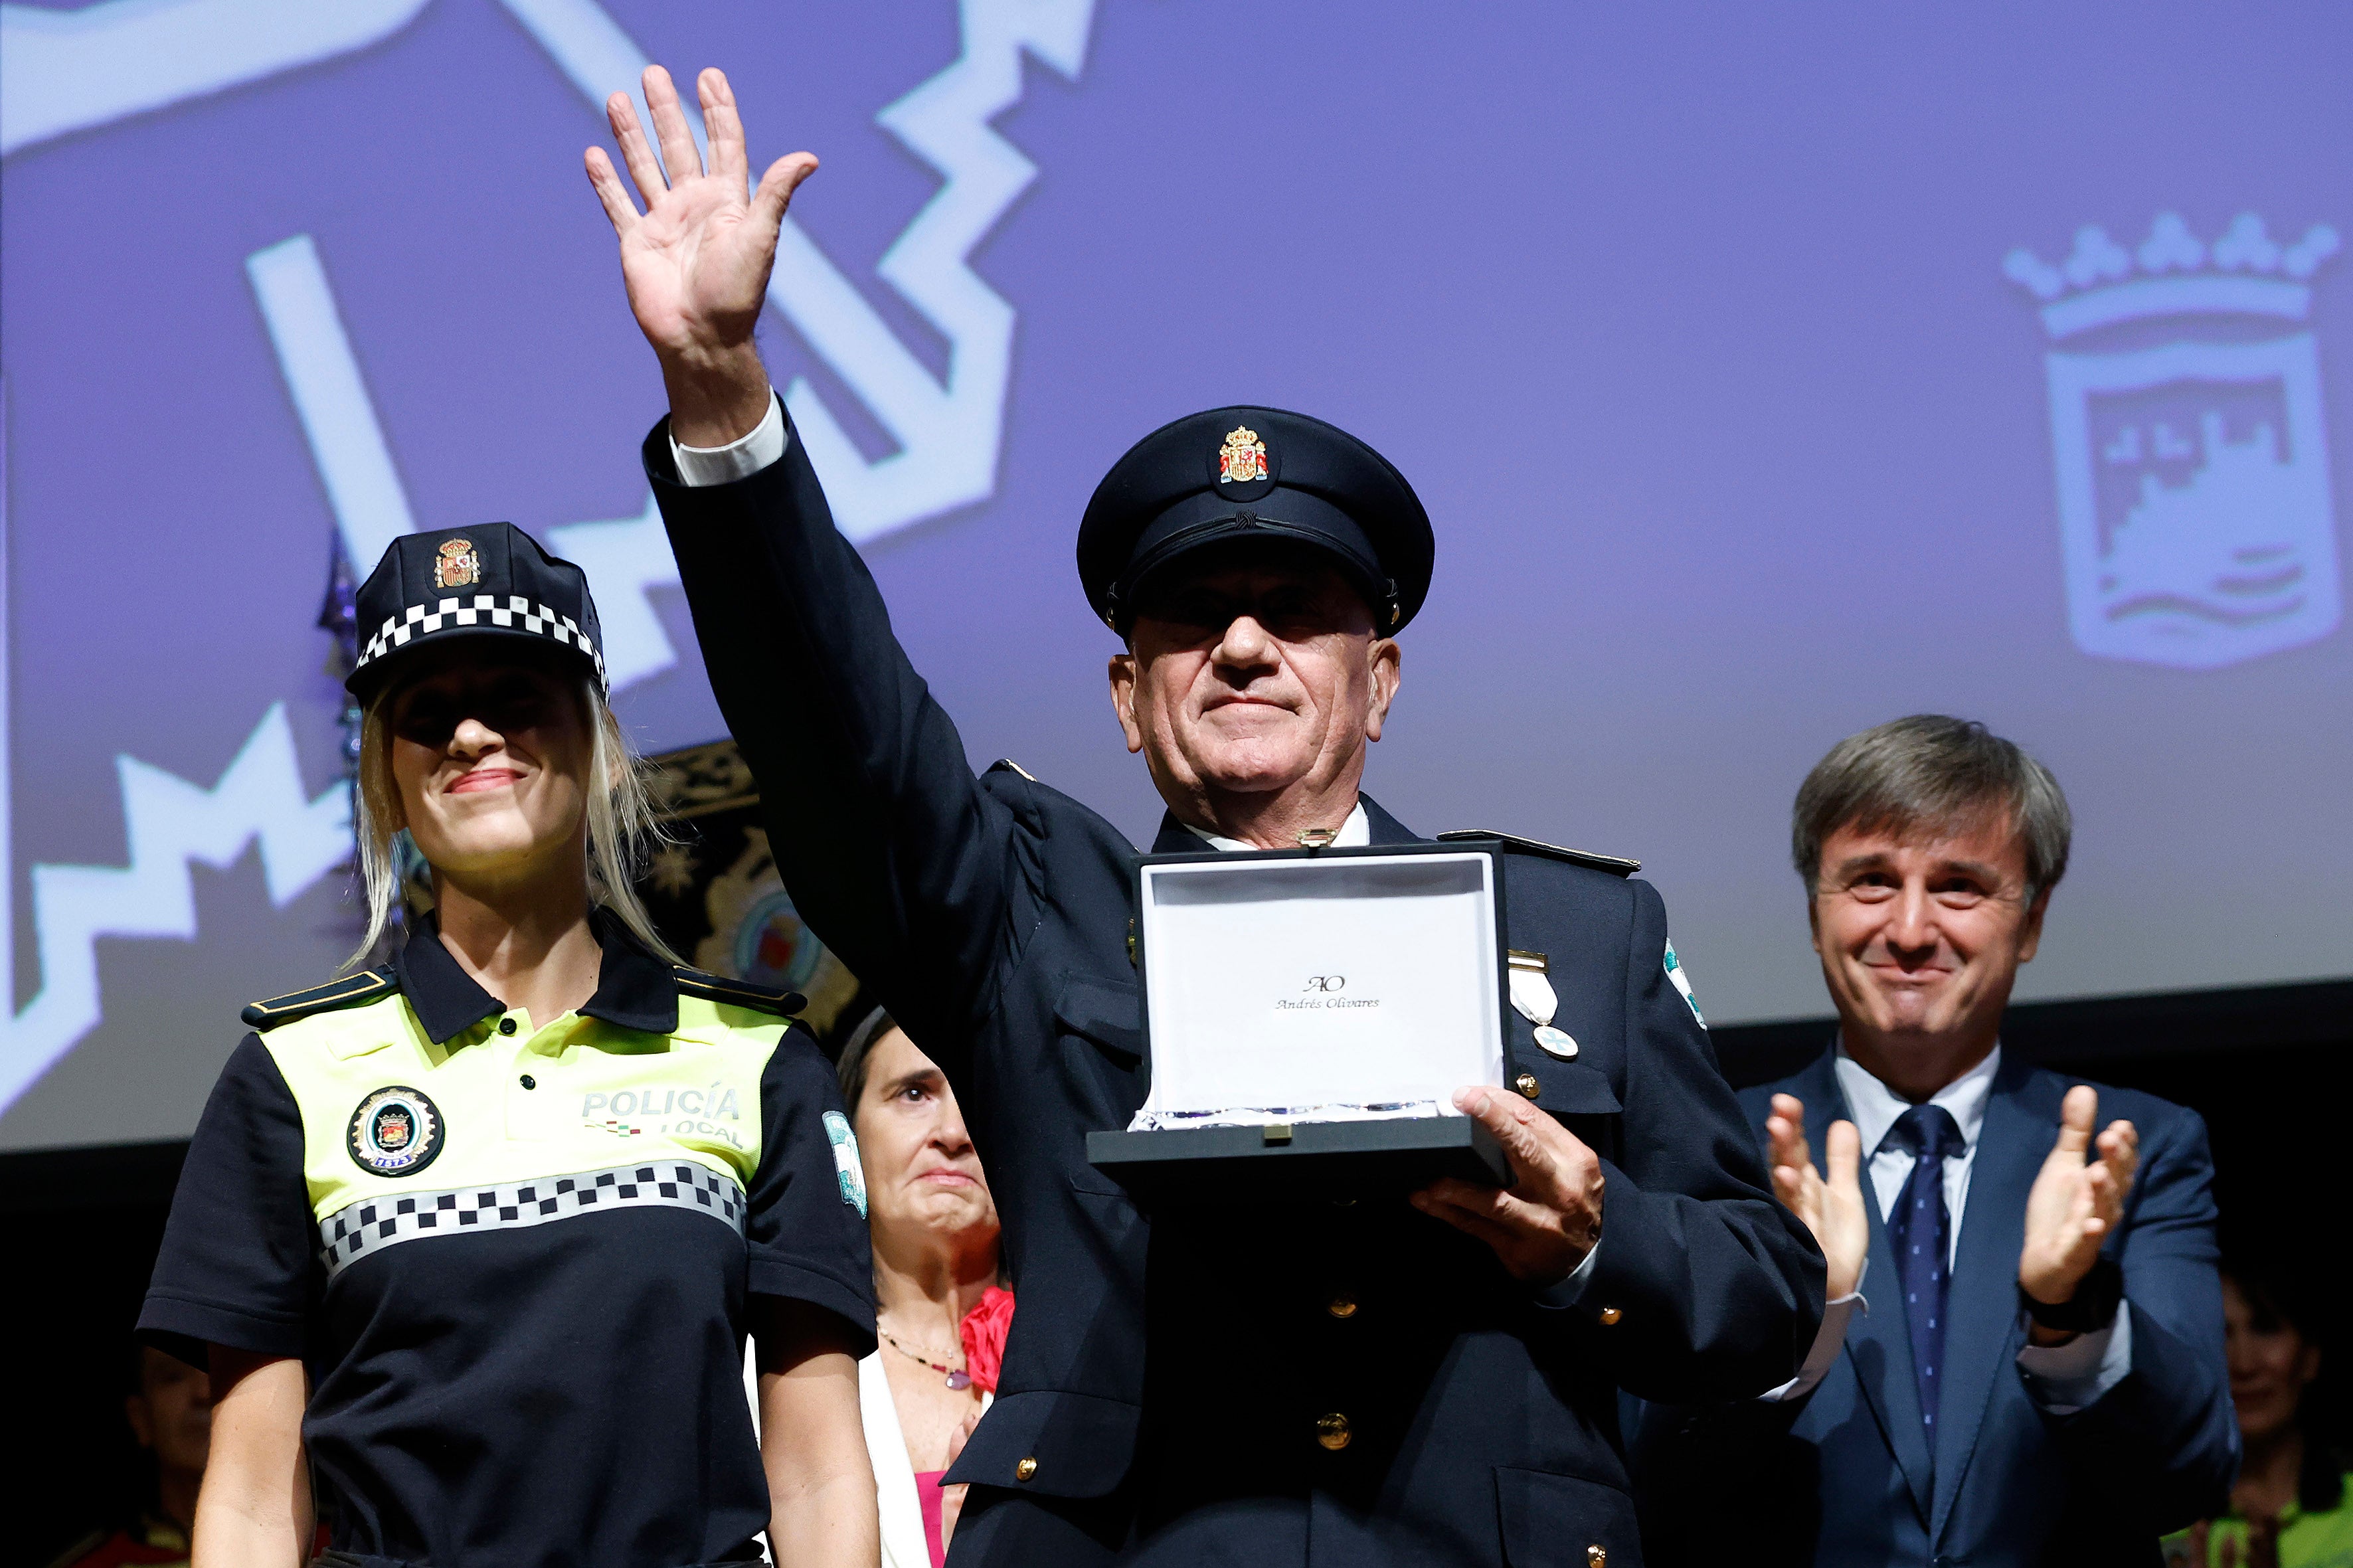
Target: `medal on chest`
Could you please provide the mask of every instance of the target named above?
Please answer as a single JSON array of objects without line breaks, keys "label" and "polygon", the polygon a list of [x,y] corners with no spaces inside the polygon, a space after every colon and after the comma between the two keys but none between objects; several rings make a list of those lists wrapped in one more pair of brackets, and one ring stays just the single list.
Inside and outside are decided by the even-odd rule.
[{"label": "medal on chest", "polygon": [[1554,1026],[1551,1021],[1557,1009],[1557,997],[1548,979],[1548,958],[1543,953],[1511,949],[1508,954],[1508,978],[1510,1000],[1514,1009],[1532,1025],[1535,1043],[1546,1053],[1561,1060],[1575,1060],[1580,1051],[1577,1041],[1566,1031]]}]

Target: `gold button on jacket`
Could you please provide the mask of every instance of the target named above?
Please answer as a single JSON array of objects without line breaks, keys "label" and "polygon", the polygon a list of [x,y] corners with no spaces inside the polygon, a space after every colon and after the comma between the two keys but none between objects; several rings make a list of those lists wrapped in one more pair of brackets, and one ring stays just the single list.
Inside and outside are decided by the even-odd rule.
[{"label": "gold button on jacket", "polygon": [[1335,1452],[1346,1448],[1352,1440],[1352,1433],[1349,1421],[1345,1415],[1339,1413],[1329,1413],[1319,1417],[1316,1422],[1316,1436],[1318,1443],[1325,1449]]},{"label": "gold button on jacket", "polygon": [[1038,1469],[1038,1462],[1035,1458],[1025,1457],[1016,1464],[1015,1472],[1017,1479],[1025,1482],[1033,1479]]},{"label": "gold button on jacket", "polygon": [[1533,1074],[1523,1072],[1515,1078],[1514,1087],[1525,1097],[1531,1100],[1536,1099],[1540,1093],[1541,1088],[1539,1081]]}]

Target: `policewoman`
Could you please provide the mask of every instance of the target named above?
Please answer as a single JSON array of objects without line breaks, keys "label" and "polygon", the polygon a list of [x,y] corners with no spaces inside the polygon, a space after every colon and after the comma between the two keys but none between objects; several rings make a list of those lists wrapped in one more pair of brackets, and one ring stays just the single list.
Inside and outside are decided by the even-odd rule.
[{"label": "policewoman", "polygon": [[[664,1568],[758,1561],[761,1531],[789,1563],[866,1567],[876,1562],[875,1489],[858,1412],[856,1361],[874,1347],[871,1257],[854,1151],[834,1076],[783,994],[687,970],[671,961],[630,889],[628,870],[650,825],[638,767],[605,697],[597,618],[582,573],[507,523],[397,539],[358,595],[364,644],[348,686],[365,711],[356,814],[373,948],[397,898],[393,840],[405,830],[429,868],[435,903],[388,965],[254,1006],[193,1140],[139,1327],[148,1340],[210,1369],[216,1403],[212,1454],[196,1510],[194,1563],[204,1568],[301,1563],[320,1521],[338,1565]],[[755,1441],[742,1374],[745,1332],[755,1337],[762,1433]]]},{"label": "policewoman", "polygon": [[[1801,1224],[1779,1205],[1672,960],[1662,901],[1630,861],[1518,844],[1505,879],[1507,946],[1524,952],[1501,1084],[1462,1087],[1455,1104],[1493,1129],[1513,1162],[1512,1189],[1441,1181],[1406,1201],[1232,1203],[1206,1216],[1146,1208],[1085,1158],[1086,1132],[1130,1125],[1152,1076],[1133,951],[1135,851],[1111,821],[1007,763],[976,774],[962,739],[898,644],[877,585],[834,523],[807,443],[772,391],[751,340],[786,197],[814,160],[784,158],[750,189],[742,125],[719,72],[699,80],[712,166],[705,174],[674,87],[657,68],[645,80],[659,155],[622,94],[608,101],[620,153],[652,209],[641,216],[601,148],[588,169],[617,234],[629,303],[660,361],[671,409],[642,451],[721,707],[760,785],[776,862],[803,917],[944,1068],[987,1167],[1018,1299],[995,1401],[945,1479],[970,1488],[951,1552],[959,1568],[1549,1566],[1639,1568],[1641,1552],[1616,1420],[1620,1390],[1756,1394],[1792,1376],[1821,1316],[1823,1262]],[[1278,409],[1233,405],[1187,416],[1146,436],[1110,468],[1078,531],[1079,576],[1106,638],[1111,713],[1168,807],[1155,850],[1409,843],[1416,836],[1359,789],[1398,689],[1399,641],[1430,584],[1434,531],[1411,486],[1371,446],[1324,422]],[[969,656],[1017,689],[1037,686],[1027,629],[989,627],[981,604]]]}]

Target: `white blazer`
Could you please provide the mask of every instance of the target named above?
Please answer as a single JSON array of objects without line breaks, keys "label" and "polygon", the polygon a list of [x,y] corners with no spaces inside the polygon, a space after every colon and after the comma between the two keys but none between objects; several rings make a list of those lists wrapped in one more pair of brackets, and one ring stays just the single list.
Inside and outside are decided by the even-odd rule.
[{"label": "white blazer", "polygon": [[[861,1415],[871,1465],[877,1479],[882,1568],[930,1568],[930,1558],[915,1479],[879,1350],[861,1360],[859,1368]],[[981,1406],[985,1411],[993,1401],[993,1395],[984,1389]]]},{"label": "white blazer", "polygon": [[[861,1419],[871,1463],[877,1481],[881,1568],[931,1568],[917,1485],[879,1350],[860,1361],[859,1367]],[[755,1362],[747,1345],[745,1378],[756,1433],[759,1422]],[[993,1403],[992,1394],[982,1391],[982,1409]]]}]

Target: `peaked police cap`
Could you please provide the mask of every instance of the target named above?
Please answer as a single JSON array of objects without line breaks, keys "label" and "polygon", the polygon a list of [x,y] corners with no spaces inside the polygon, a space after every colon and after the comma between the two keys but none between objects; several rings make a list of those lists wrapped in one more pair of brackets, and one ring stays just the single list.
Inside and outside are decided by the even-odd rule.
[{"label": "peaked police cap", "polygon": [[531,639],[567,650],[605,686],[601,628],[582,568],[550,553],[511,522],[496,521],[473,527],[406,534],[396,539],[355,595],[360,650],[345,686],[364,705],[378,692],[391,669],[417,648],[463,636]]},{"label": "peaked police cap", "polygon": [[1296,413],[1254,405],[1234,405],[1188,416],[1161,427],[1133,446],[1099,485],[1083,515],[1077,545],[1078,566],[1091,606],[1103,622],[1125,637],[1136,616],[1136,595],[1151,576],[1201,548],[1252,542],[1301,544],[1323,552],[1364,596],[1383,636],[1409,623],[1425,598],[1433,569],[1434,539],[1428,515],[1415,492],[1392,464],[1364,442],[1326,422]]}]

